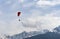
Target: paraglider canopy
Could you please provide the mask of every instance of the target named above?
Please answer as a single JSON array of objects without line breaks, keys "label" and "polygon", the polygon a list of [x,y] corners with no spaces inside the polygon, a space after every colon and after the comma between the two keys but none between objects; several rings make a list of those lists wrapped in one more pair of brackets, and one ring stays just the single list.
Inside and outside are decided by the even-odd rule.
[{"label": "paraglider canopy", "polygon": [[18,11],[17,16],[20,16],[21,14],[21,12],[19,12]]}]

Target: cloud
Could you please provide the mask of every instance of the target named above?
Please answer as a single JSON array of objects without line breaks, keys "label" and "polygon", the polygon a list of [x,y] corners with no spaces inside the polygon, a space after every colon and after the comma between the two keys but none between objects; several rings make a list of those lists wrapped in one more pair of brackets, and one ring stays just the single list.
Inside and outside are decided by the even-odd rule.
[{"label": "cloud", "polygon": [[4,33],[7,26],[6,27],[6,22],[2,20],[0,20],[0,34],[4,34],[2,33],[6,34]]},{"label": "cloud", "polygon": [[[7,17],[5,19],[3,19],[4,21],[2,21],[0,20],[0,25],[2,25],[0,26],[0,31],[1,33],[5,33],[10,35],[17,34],[17,33],[20,33],[24,31],[30,32],[30,31],[40,30],[41,31],[41,30],[47,29],[52,31],[53,28],[55,28],[56,26],[60,25],[60,15],[59,14],[60,14],[60,11],[56,10],[55,11],[52,10],[51,12],[48,12],[47,9],[46,12],[48,12],[48,13],[45,13],[44,10],[43,10],[42,9],[40,10],[40,8],[38,9],[38,8],[32,8],[32,7],[35,7],[35,3],[37,3],[36,5],[38,5],[39,7],[54,6],[60,4],[60,1],[59,0],[52,0],[52,1],[48,1],[48,0],[38,0],[39,1],[35,0],[35,2],[30,2],[29,3],[24,0],[18,0],[19,4],[17,2],[12,3],[12,5],[10,5],[11,2],[8,1],[7,4],[10,5],[9,7],[7,6],[6,7],[10,9],[7,9],[7,10],[9,10],[9,11],[6,11],[6,9],[3,9],[3,12],[4,12],[4,16],[1,17],[2,18],[2,17]],[[20,22],[18,20],[19,18],[16,16],[16,11],[18,11],[18,9],[17,8],[19,8],[19,12],[21,10],[20,7],[21,5],[20,4],[23,4],[21,8],[23,7],[23,8],[25,8],[25,9],[28,8],[28,11],[26,10],[27,12],[24,12],[25,10],[23,9],[23,11],[22,11],[22,15],[24,15],[24,16],[20,16],[24,18],[21,18],[21,21]],[[0,12],[2,16],[2,12]],[[2,7],[2,8],[5,8],[5,7]],[[4,12],[5,10],[6,12]],[[8,22],[6,20],[8,20]],[[9,14],[7,15],[7,14]],[[26,14],[28,14],[26,15]],[[26,3],[25,3],[26,2]],[[31,8],[30,8],[31,7]],[[49,9],[50,10],[50,9]],[[11,10],[11,11],[10,11]],[[24,12],[24,13],[23,12]],[[44,14],[44,15],[43,14]]]},{"label": "cloud", "polygon": [[42,17],[41,13],[43,13],[44,14],[44,13],[37,10],[37,12],[34,10],[31,11],[32,14],[27,18],[26,19],[23,23],[24,25],[22,26],[29,28],[35,28],[37,30],[42,30],[47,29],[51,31],[56,27],[59,25],[60,25],[60,16],[58,16],[60,12],[60,11],[55,11],[55,10],[50,13],[48,13],[44,15]]},{"label": "cloud", "polygon": [[24,3],[25,0],[18,0],[19,3]]},{"label": "cloud", "polygon": [[50,13],[48,13],[42,16],[42,15],[40,14],[44,12],[36,10],[31,10],[31,12],[30,16],[26,17],[28,18],[24,17],[23,18],[25,19],[21,19],[20,23],[18,20],[18,18],[14,19],[13,20],[9,22],[9,27],[7,31],[6,32],[11,35],[12,35],[23,32],[24,31],[31,32],[29,31],[33,31],[37,30],[35,31],[40,30],[41,31],[47,29],[51,31],[56,27],[59,25],[60,25],[60,17],[58,17],[58,15],[60,12],[60,11],[55,11],[55,10]]},{"label": "cloud", "polygon": [[5,4],[8,5],[12,4],[12,1],[6,1]]},{"label": "cloud", "polygon": [[50,13],[45,15],[47,16],[56,17],[60,17],[60,10],[54,10]]},{"label": "cloud", "polygon": [[[26,26],[23,27],[31,28],[35,29],[34,28],[37,30],[41,30],[39,31],[46,29],[50,30],[51,31],[56,27],[59,25],[60,25],[60,17],[56,17],[44,16],[38,16],[40,17],[33,18],[29,18],[25,23]],[[23,21],[23,23],[24,23],[24,22]]]},{"label": "cloud", "polygon": [[36,4],[40,7],[46,7],[51,6],[55,6],[60,4],[60,0],[50,0],[52,1],[48,0],[39,0],[39,2],[38,0]]},{"label": "cloud", "polygon": [[4,12],[0,11],[0,15],[4,14],[2,13]]},{"label": "cloud", "polygon": [[[13,20],[7,24],[7,27],[5,27],[5,33],[9,35],[13,35],[18,33],[20,33],[24,31],[26,31],[26,32],[35,31],[37,30],[36,28],[33,28],[33,24],[31,24],[32,27],[28,27],[29,25],[28,24],[30,24],[30,22],[29,23],[26,20],[25,21],[23,20],[23,23],[26,24],[26,28],[25,25],[22,24],[22,21],[18,21],[18,19],[15,19]],[[26,22],[26,23],[25,23]],[[27,23],[28,23],[28,24]],[[8,27],[8,28],[7,28]]]},{"label": "cloud", "polygon": [[[60,25],[60,17],[55,17],[51,16],[47,15],[49,16],[40,16],[34,17],[24,18],[26,19],[19,22],[18,19],[14,19],[8,23],[6,23],[6,22],[2,24],[0,22],[0,25],[3,27],[0,28],[1,30],[1,32],[3,32],[7,34],[12,35],[23,32],[23,31],[27,31],[27,32],[40,30],[41,31],[47,29],[51,31],[56,27],[59,25]],[[22,23],[23,21],[23,25]],[[7,29],[7,27],[8,27],[8,28]]]},{"label": "cloud", "polygon": [[22,7],[24,8],[28,8],[33,6],[35,4],[33,3],[25,3],[27,4],[23,4]]}]

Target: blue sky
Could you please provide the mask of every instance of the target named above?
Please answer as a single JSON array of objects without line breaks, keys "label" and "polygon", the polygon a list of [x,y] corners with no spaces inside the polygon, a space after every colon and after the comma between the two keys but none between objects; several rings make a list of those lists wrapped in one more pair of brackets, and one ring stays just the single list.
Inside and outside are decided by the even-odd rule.
[{"label": "blue sky", "polygon": [[[47,29],[51,31],[54,30],[52,29],[60,25],[60,0],[0,0],[0,33],[7,34],[11,35],[23,32],[23,31],[27,31],[27,32],[39,30],[41,31],[42,30]],[[23,12],[22,13],[20,17],[21,21],[20,23],[18,20],[19,18],[17,16],[17,12],[19,11]],[[21,23],[22,21],[23,23],[24,24]]]}]

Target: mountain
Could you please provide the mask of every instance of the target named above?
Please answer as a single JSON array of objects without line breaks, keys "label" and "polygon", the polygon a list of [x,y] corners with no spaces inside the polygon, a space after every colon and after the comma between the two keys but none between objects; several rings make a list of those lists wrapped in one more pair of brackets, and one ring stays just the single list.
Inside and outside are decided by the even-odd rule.
[{"label": "mountain", "polygon": [[53,32],[48,32],[44,34],[41,34],[34,36],[27,38],[24,39],[60,39],[60,34]]},{"label": "mountain", "polygon": [[25,31],[21,33],[10,36],[8,35],[0,35],[0,39],[58,39],[56,38],[60,39],[59,35],[60,37],[60,33],[56,33],[56,32],[60,32],[60,26],[55,28],[54,27],[54,32],[50,32],[49,30],[38,31],[34,31],[28,32]]},{"label": "mountain", "polygon": [[[53,32],[51,32],[47,31],[47,32],[43,34],[40,34],[30,37],[24,39],[60,39],[60,26],[57,27],[53,29]],[[44,33],[46,31],[45,29]]]},{"label": "mountain", "polygon": [[28,33],[24,31],[24,32],[17,34],[16,34],[12,36],[7,36],[8,39],[23,39],[27,37],[26,35],[28,34]]},{"label": "mountain", "polygon": [[54,27],[54,32],[60,33],[60,26],[59,26],[55,28]]},{"label": "mountain", "polygon": [[39,31],[35,31],[27,32],[25,31],[21,33],[13,35],[14,36],[7,36],[6,35],[7,39],[22,39],[30,37],[35,36],[39,34],[44,34],[42,33],[47,32],[47,30],[45,30],[41,32]]},{"label": "mountain", "polygon": [[0,39],[7,39],[5,34],[0,34]]}]

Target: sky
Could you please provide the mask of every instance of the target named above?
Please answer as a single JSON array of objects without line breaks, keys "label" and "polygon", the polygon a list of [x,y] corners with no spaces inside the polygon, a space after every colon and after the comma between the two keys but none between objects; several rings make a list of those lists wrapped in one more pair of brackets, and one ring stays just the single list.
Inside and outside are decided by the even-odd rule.
[{"label": "sky", "polygon": [[[19,33],[23,32],[24,31],[30,32],[31,31],[41,31],[46,29],[52,31],[54,28],[59,26],[60,24],[60,0],[0,0],[0,33],[3,34],[13,35]],[[17,12],[20,11],[21,12],[21,16],[19,17],[17,16]],[[19,22],[18,20],[20,17],[21,21]]]}]

